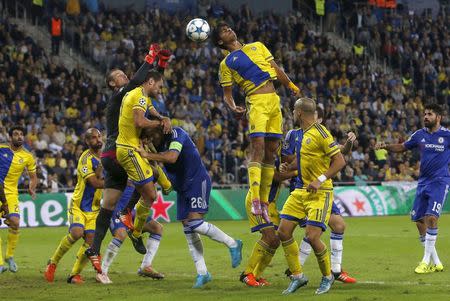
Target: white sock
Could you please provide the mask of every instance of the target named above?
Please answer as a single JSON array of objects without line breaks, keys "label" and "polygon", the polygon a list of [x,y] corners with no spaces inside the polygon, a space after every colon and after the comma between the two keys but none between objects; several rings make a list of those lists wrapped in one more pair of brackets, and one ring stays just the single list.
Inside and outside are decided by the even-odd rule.
[{"label": "white sock", "polygon": [[343,248],[343,234],[332,232],[331,231],[330,240],[330,244],[331,254],[330,258],[331,264],[331,269],[333,273],[340,273],[341,271],[342,258]]},{"label": "white sock", "polygon": [[419,235],[419,240],[422,246],[425,247],[425,235]]},{"label": "white sock", "polygon": [[109,267],[110,267],[119,251],[122,244],[122,241],[116,238],[113,238],[111,242],[109,244],[103,258],[102,263],[102,270],[103,274],[107,275],[108,273]]},{"label": "white sock", "polygon": [[197,273],[197,274],[202,275],[206,275],[207,273],[207,269],[205,261],[203,255],[203,247],[201,239],[198,233],[185,233],[186,239],[187,239],[188,247],[196,267]]},{"label": "white sock", "polygon": [[195,220],[191,220],[187,223],[187,227],[189,227],[191,231],[207,236],[212,239],[218,242],[225,244],[227,247],[232,248],[237,246],[236,241],[217,227],[216,226],[201,219],[197,219]]},{"label": "white sock", "polygon": [[161,236],[161,235],[152,233],[147,240],[146,245],[146,249],[147,249],[146,253],[143,258],[143,260],[141,264],[141,268],[143,269],[148,266],[151,266],[154,258],[158,250],[160,244]]},{"label": "white sock", "polygon": [[427,228],[427,232],[425,238],[425,245],[424,256],[422,260],[422,262],[429,264],[430,262],[431,257],[433,253],[436,253],[436,257],[439,262],[440,262],[435,249],[435,244],[437,237],[438,229],[436,228]]},{"label": "white sock", "polygon": [[301,266],[303,266],[310,254],[312,250],[312,248],[310,244],[308,239],[305,236],[302,241],[300,245],[299,259],[300,261]]}]

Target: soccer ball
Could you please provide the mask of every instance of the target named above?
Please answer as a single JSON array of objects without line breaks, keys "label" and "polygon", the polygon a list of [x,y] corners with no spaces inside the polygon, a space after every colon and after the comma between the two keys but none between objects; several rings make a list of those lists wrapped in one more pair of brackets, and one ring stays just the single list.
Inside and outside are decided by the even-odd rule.
[{"label": "soccer ball", "polygon": [[206,20],[199,18],[197,18],[192,20],[187,24],[186,29],[186,34],[189,39],[196,42],[200,42],[205,41],[208,37],[210,33],[210,27]]}]

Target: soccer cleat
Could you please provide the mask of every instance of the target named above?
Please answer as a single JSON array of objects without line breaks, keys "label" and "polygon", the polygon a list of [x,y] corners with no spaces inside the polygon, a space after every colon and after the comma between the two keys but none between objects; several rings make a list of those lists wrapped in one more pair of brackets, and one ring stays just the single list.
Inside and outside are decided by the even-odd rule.
[{"label": "soccer cleat", "polygon": [[133,245],[133,246],[137,252],[144,255],[147,251],[145,246],[142,240],[142,235],[138,237],[136,237],[133,235],[133,231],[130,229],[128,229],[127,232],[128,235]]},{"label": "soccer cleat", "polygon": [[95,252],[92,248],[88,248],[87,250],[86,248],[85,254],[90,261],[93,267],[96,271],[97,273],[102,274],[101,261],[101,256]]},{"label": "soccer cleat", "polygon": [[265,278],[259,277],[261,278],[255,279],[259,282],[260,286],[269,286],[271,285],[270,282],[268,282]]},{"label": "soccer cleat", "polygon": [[18,271],[18,267],[13,258],[14,257],[10,257],[5,260],[9,267],[9,271],[15,273]]},{"label": "soccer cleat", "polygon": [[139,276],[146,277],[150,277],[150,278],[159,280],[164,279],[165,275],[157,271],[150,266],[148,266],[144,268],[139,268],[137,273],[138,273]]},{"label": "soccer cleat", "polygon": [[434,272],[430,267],[430,265],[425,262],[420,262],[420,263],[415,269],[415,273],[420,274],[424,274]]},{"label": "soccer cleat", "polygon": [[329,279],[325,276],[323,276],[320,284],[318,289],[317,289],[315,293],[318,295],[326,293],[330,290],[332,285],[334,281],[334,277],[331,273],[332,279]]},{"label": "soccer cleat", "polygon": [[309,281],[307,277],[304,275],[303,275],[300,277],[296,277],[292,275],[290,277],[291,281],[287,289],[282,292],[283,295],[287,295],[293,293],[300,288],[306,285],[307,285],[308,281]]},{"label": "soccer cleat", "polygon": [[212,278],[208,271],[207,274],[203,275],[197,275],[196,279],[196,283],[194,284],[193,288],[199,288],[203,287],[206,283],[210,282],[212,279]]},{"label": "soccer cleat", "polygon": [[257,281],[252,273],[246,274],[242,273],[240,276],[240,281],[244,283],[248,286],[253,287],[258,287],[262,285]]},{"label": "soccer cleat", "polygon": [[235,246],[237,247],[229,248],[229,249],[231,257],[232,267],[233,268],[235,268],[239,266],[242,260],[242,250],[243,244],[242,240],[235,240],[237,245]]},{"label": "soccer cleat", "polygon": [[436,264],[431,267],[431,268],[433,271],[434,272],[442,272],[444,271],[444,267],[442,263],[437,265]]},{"label": "soccer cleat", "polygon": [[103,274],[97,273],[96,276],[96,281],[103,284],[109,284],[113,283],[109,278],[107,274]]},{"label": "soccer cleat", "polygon": [[67,283],[72,284],[82,284],[84,283],[84,279],[82,278],[80,274],[76,274],[76,275],[69,276],[68,280],[67,278]]},{"label": "soccer cleat", "polygon": [[45,279],[49,282],[53,282],[54,281],[54,277],[57,265],[53,263],[49,260],[45,271],[44,274]]},{"label": "soccer cleat", "polygon": [[0,274],[5,272],[9,269],[7,268],[6,267],[2,265],[1,267],[0,265]]},{"label": "soccer cleat", "polygon": [[335,280],[345,283],[355,283],[357,282],[356,279],[348,275],[348,273],[342,270],[340,273],[333,273]]},{"label": "soccer cleat", "polygon": [[119,219],[128,229],[133,230],[134,228],[132,212],[129,208],[126,208],[118,212],[117,216]]}]

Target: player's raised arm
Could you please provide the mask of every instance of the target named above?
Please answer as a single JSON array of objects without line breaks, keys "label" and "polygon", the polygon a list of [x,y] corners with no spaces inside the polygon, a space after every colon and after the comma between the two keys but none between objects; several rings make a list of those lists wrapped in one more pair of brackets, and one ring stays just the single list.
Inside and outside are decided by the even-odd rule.
[{"label": "player's raised arm", "polygon": [[146,77],[148,73],[154,65],[158,58],[158,71],[162,73],[167,66],[168,65],[168,61],[171,55],[170,50],[164,50],[166,49],[160,50],[160,44],[154,43],[150,45],[148,53],[145,57],[144,63],[141,66],[130,80],[127,85],[123,88],[125,93],[130,91],[142,84]]},{"label": "player's raised arm", "polygon": [[178,158],[179,154],[179,152],[174,150],[169,150],[165,152],[159,153],[154,153],[148,152],[141,147],[137,150],[143,158],[145,158],[149,160],[163,163],[167,163],[172,164],[176,162]]},{"label": "player's raised arm", "polygon": [[271,60],[270,62],[271,66],[275,69],[277,76],[278,80],[287,88],[291,91],[293,95],[298,96],[300,96],[300,90],[289,78],[284,71],[279,67],[275,61],[276,60]]},{"label": "player's raised arm", "polygon": [[169,117],[164,116],[160,115],[158,111],[152,106],[149,110],[149,114],[159,120],[161,125],[163,128],[163,133],[166,134],[170,133],[172,131],[172,127],[171,122]]}]

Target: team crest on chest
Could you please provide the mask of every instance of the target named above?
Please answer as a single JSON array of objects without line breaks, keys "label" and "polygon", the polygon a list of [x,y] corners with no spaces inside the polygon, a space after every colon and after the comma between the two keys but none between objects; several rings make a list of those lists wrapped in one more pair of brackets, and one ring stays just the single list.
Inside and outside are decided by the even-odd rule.
[{"label": "team crest on chest", "polygon": [[22,158],[20,158],[19,161],[20,164],[24,163],[24,159]]},{"label": "team crest on chest", "polygon": [[311,138],[307,138],[305,142],[307,143],[305,144],[310,144],[311,142]]},{"label": "team crest on chest", "polygon": [[439,137],[438,139],[438,143],[442,143],[441,144],[444,142],[444,138],[443,137]]}]

